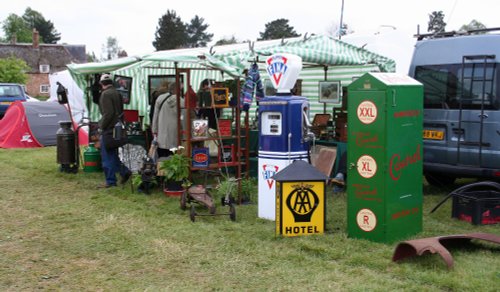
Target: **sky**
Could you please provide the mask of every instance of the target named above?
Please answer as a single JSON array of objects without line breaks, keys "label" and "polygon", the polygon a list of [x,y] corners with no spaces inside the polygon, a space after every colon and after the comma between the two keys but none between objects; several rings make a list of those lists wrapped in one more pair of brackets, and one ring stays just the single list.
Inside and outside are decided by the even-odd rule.
[{"label": "sky", "polygon": [[[55,28],[61,35],[60,43],[85,45],[88,53],[94,52],[98,58],[102,55],[102,49],[108,37],[116,37],[119,46],[127,52],[129,56],[146,54],[154,51],[153,43],[159,19],[169,10],[173,10],[186,24],[196,15],[205,19],[205,23],[209,25],[207,32],[214,34],[213,43],[222,38],[234,37],[239,40],[256,40],[265,29],[265,24],[280,18],[288,19],[290,24],[298,34],[328,34],[334,28],[339,26],[342,4],[342,0],[280,0],[270,1],[256,0],[250,1],[216,0],[144,1],[130,0],[85,0],[81,1],[67,0],[1,0],[0,18],[2,22],[12,13],[22,16],[27,7],[37,11],[53,23]],[[344,0],[343,22],[348,24],[355,33],[373,33],[384,27],[391,26],[404,33],[410,35],[416,34],[418,25],[421,33],[426,33],[430,13],[434,11],[443,11],[447,25],[446,30],[458,30],[463,24],[467,24],[474,19],[479,21],[488,27],[500,27],[500,19],[497,15],[500,7],[498,0],[422,0],[416,1],[394,0]]]}]

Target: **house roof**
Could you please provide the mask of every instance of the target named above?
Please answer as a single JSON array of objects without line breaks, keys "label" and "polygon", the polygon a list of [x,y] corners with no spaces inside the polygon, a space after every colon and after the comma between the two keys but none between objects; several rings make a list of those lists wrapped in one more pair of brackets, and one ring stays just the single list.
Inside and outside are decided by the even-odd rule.
[{"label": "house roof", "polygon": [[7,58],[13,56],[17,58],[22,59],[32,68],[30,73],[39,72],[39,66],[46,64],[51,66],[51,71],[54,72],[65,70],[67,64],[74,63],[82,63],[86,62],[85,45],[70,45],[48,44],[40,44],[37,49],[31,44],[18,43],[12,44],[0,43],[0,58]]}]

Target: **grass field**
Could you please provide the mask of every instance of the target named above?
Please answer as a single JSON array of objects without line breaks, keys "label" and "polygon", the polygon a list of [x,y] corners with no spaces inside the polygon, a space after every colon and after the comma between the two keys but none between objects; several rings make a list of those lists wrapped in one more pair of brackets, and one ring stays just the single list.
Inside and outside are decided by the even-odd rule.
[{"label": "grass field", "polygon": [[[0,291],[22,291],[45,290],[68,291],[205,291],[209,290],[292,291],[300,290],[311,291],[498,291],[500,286],[500,247],[482,243],[450,250],[456,263],[450,271],[438,255],[431,255],[410,259],[397,264],[390,261],[397,243],[384,244],[346,238],[346,194],[334,195],[328,192],[326,235],[291,238],[276,238],[274,222],[257,219],[257,204],[236,206],[237,221],[232,223],[227,216],[201,218],[194,223],[189,220],[188,212],[179,209],[179,200],[166,197],[159,191],[148,196],[131,191],[131,187],[98,190],[94,187],[103,181],[102,173],[65,174],[58,171],[55,146],[37,149],[0,150],[0,187]],[[451,189],[439,190],[424,185],[424,231],[413,238],[474,232],[500,233],[500,225],[477,226],[451,218],[451,200],[432,214],[428,213]]]}]

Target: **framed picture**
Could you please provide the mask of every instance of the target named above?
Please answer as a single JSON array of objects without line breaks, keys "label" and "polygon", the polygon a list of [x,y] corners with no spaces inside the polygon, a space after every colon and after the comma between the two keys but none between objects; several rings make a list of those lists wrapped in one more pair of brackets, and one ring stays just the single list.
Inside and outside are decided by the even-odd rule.
[{"label": "framed picture", "polygon": [[[148,95],[149,105],[150,105],[155,102],[156,98],[159,96],[161,92],[168,90],[168,85],[174,82],[175,82],[175,75],[152,75],[148,76]],[[181,74],[180,78],[181,77],[180,81],[182,84],[183,80],[183,77]]]},{"label": "framed picture", "polygon": [[193,139],[200,138],[204,138],[208,137],[208,120],[198,119],[192,121],[192,127],[191,129],[192,133],[192,137]]},{"label": "framed picture", "polygon": [[116,75],[114,77],[114,85],[118,92],[121,94],[123,101],[124,104],[129,104],[130,102],[130,96],[132,84],[132,79],[131,77]]},{"label": "framed picture", "polygon": [[212,103],[213,107],[217,108],[221,108],[228,107],[229,105],[229,92],[228,88],[224,87],[213,87],[209,90],[211,91]]},{"label": "framed picture", "polygon": [[328,103],[336,105],[341,105],[342,100],[341,99],[341,85],[340,81],[320,81],[319,84],[319,102]]}]

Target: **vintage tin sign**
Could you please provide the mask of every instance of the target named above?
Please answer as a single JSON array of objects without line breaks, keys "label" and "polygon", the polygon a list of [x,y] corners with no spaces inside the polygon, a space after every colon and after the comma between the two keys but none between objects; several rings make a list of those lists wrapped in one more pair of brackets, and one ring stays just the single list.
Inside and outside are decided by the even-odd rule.
[{"label": "vintage tin sign", "polygon": [[209,165],[209,148],[207,147],[202,147],[200,148],[193,148],[192,151],[192,166],[195,167],[208,167]]}]

